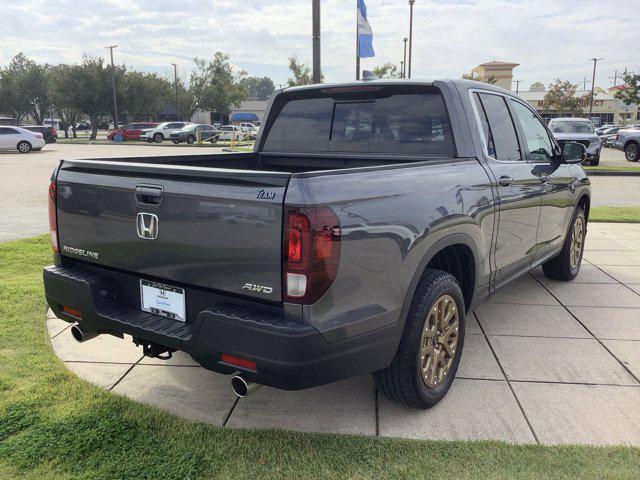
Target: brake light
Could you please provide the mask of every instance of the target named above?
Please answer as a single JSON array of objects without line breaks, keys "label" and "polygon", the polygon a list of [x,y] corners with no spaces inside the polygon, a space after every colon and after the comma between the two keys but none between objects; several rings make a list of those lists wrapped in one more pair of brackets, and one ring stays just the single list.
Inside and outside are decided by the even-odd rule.
[{"label": "brake light", "polygon": [[55,137],[56,135],[57,137],[57,132],[55,128],[52,127],[50,130],[50,134]]},{"label": "brake light", "polygon": [[285,220],[283,242],[283,289],[285,301],[295,303],[312,304],[321,298],[329,288],[335,279],[338,269],[340,253],[341,229],[338,217],[329,207],[308,208],[286,207],[285,212]]},{"label": "brake light", "polygon": [[48,212],[50,231],[50,241],[54,252],[59,252],[58,240],[57,235],[57,220],[56,213],[57,195],[57,191],[55,181],[51,181],[48,192]]}]

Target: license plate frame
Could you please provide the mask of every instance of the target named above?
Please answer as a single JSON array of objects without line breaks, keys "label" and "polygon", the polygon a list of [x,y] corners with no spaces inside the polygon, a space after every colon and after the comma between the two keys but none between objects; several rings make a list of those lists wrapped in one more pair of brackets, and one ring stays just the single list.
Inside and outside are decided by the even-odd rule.
[{"label": "license plate frame", "polygon": [[140,300],[141,310],[150,313],[168,318],[184,323],[186,322],[186,301],[185,292],[183,288],[143,279],[140,279]]}]

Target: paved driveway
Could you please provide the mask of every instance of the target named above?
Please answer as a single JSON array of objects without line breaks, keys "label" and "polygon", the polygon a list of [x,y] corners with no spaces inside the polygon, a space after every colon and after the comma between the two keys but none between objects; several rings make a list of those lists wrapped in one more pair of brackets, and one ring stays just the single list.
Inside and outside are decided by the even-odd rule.
[{"label": "paved driveway", "polygon": [[468,326],[461,366],[449,395],[433,409],[424,412],[392,404],[376,391],[370,375],[304,391],[286,392],[264,387],[245,399],[237,400],[230,389],[229,378],[201,369],[186,356],[177,354],[168,362],[146,358],[131,342],[104,335],[81,345],[72,340],[66,322],[49,318],[48,328],[54,350],[67,366],[81,377],[118,393],[172,412],[185,418],[229,427],[268,428],[444,440],[491,439],[519,443],[570,444],[621,444],[640,445],[640,225],[614,224],[591,224],[586,246],[585,262],[576,281],[568,283],[547,280],[538,270],[501,291],[467,317]]}]

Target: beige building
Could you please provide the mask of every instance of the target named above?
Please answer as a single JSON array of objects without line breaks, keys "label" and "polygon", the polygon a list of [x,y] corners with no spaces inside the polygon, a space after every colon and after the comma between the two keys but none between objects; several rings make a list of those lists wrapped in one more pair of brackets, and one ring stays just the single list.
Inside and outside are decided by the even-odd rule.
[{"label": "beige building", "polygon": [[506,62],[497,61],[496,60],[479,65],[472,70],[472,74],[477,78],[484,81],[494,76],[497,80],[495,85],[505,89],[511,91],[513,79],[513,69],[520,65],[519,64]]}]

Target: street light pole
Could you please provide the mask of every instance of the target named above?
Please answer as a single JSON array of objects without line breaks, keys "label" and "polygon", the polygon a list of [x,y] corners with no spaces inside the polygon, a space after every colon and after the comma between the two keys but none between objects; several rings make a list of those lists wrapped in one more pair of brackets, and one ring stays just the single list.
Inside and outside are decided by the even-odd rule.
[{"label": "street light pole", "polygon": [[593,62],[593,71],[591,87],[590,103],[589,108],[589,120],[591,120],[593,103],[594,99],[594,87],[595,82],[596,66],[598,61],[603,60],[603,58],[595,58],[595,57],[591,59]]},{"label": "street light pole", "polygon": [[173,65],[174,69],[174,80],[175,96],[175,100],[176,114],[178,118],[178,120],[182,120],[179,111],[178,91],[177,74],[177,67],[178,65],[174,63],[170,64]]},{"label": "street light pole", "polygon": [[113,96],[114,108],[114,130],[118,131],[118,120],[119,116],[118,113],[117,100],[115,80],[115,70],[113,53],[113,49],[118,47],[118,45],[112,45],[105,47],[110,50],[111,69],[112,85]]},{"label": "street light pole", "polygon": [[407,44],[408,38],[404,36],[403,40],[404,46],[404,50],[403,61],[402,63],[404,66],[401,72],[401,78],[406,78],[406,74],[407,56]]},{"label": "street light pole", "polygon": [[410,15],[409,38],[409,46],[408,69],[408,78],[411,79],[412,67],[412,36],[413,14],[413,7],[416,0],[409,0],[410,10]]},{"label": "street light pole", "polygon": [[313,83],[321,83],[321,41],[320,4],[320,0],[313,0],[312,5],[312,19],[313,53]]},{"label": "street light pole", "polygon": [[519,84],[523,81],[521,80],[516,80],[512,82],[516,83],[516,95],[520,94],[519,93]]}]

